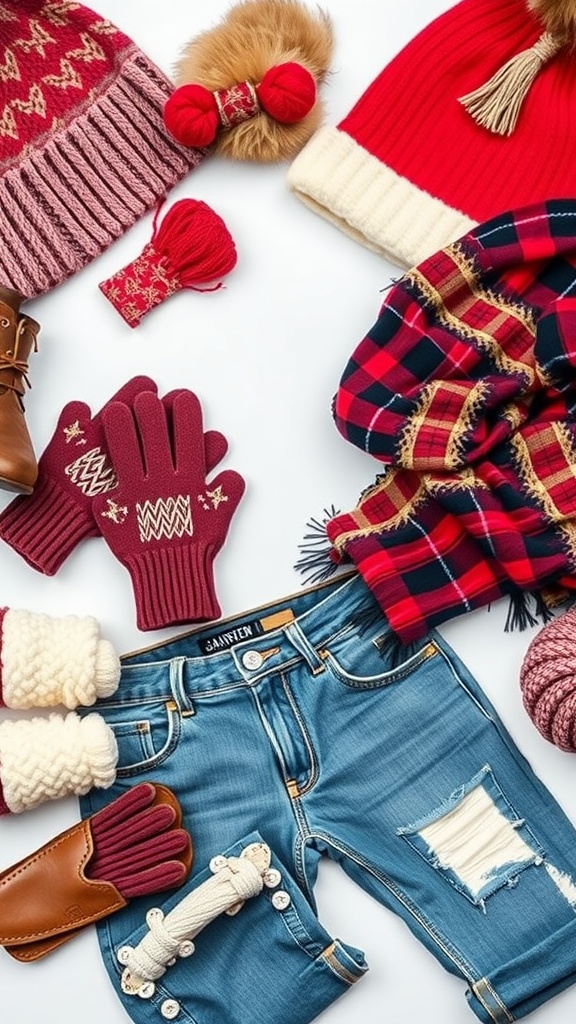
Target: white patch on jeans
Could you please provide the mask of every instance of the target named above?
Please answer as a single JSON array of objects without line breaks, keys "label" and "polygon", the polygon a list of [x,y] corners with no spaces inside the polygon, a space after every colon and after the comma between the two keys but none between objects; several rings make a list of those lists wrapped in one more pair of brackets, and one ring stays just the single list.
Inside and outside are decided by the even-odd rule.
[{"label": "white patch on jeans", "polygon": [[566,899],[572,908],[576,911],[576,885],[570,875],[561,871],[553,865],[546,862],[545,869],[561,893]]},{"label": "white patch on jeans", "polygon": [[481,785],[474,788],[453,808],[440,818],[418,830],[419,834],[428,846],[441,868],[452,871],[468,889],[475,899],[480,895],[487,882],[496,875],[502,868],[534,861],[534,851],[517,832],[516,827],[523,822],[512,823],[498,808],[486,789]]}]

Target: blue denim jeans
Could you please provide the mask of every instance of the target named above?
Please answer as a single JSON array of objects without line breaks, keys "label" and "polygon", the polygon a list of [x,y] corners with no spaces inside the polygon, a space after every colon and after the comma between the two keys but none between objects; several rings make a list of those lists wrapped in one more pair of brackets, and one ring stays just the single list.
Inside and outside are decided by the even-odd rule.
[{"label": "blue denim jeans", "polygon": [[[124,657],[118,693],[95,705],[116,732],[120,753],[118,778],[112,791],[92,791],[81,800],[84,817],[142,779],[164,783],[177,793],[196,852],[190,881],[177,892],[136,900],[97,926],[105,964],[127,1012],[137,1024],[151,1024],[165,1018],[198,1024],[306,1024],[361,978],[367,967],[361,952],[327,933],[317,917],[313,891],[320,856],[330,856],[364,889],[399,916],[446,969],[463,980],[470,1007],[481,1021],[502,1024],[523,1016],[576,980],[576,831],[517,748],[487,698],[451,648],[435,632],[397,660],[386,625],[365,584],[355,575],[338,579]],[[142,938],[146,909],[158,905],[166,913],[207,875],[211,857],[236,853],[253,840],[268,844],[284,895],[279,901],[271,888],[247,901],[237,915],[218,917],[197,936],[195,954],[170,966],[147,1000],[121,993],[119,949]]]}]

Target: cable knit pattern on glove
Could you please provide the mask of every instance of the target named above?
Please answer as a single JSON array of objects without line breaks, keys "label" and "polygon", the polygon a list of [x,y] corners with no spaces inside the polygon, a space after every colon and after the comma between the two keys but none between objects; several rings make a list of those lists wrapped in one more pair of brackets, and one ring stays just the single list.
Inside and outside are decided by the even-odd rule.
[{"label": "cable knit pattern on glove", "polygon": [[99,714],[91,713],[82,719],[77,713],[71,712],[63,717],[55,712],[46,717],[17,720],[6,720],[0,723],[0,813],[18,813],[35,807],[43,802],[73,794],[82,795],[93,787],[108,788],[115,781],[118,752],[113,731]]},{"label": "cable knit pattern on glove", "polygon": [[520,682],[524,706],[540,733],[548,740],[564,751],[576,751],[576,606],[551,621],[538,633],[529,645],[521,667]]},{"label": "cable knit pattern on glove", "polygon": [[117,688],[120,676],[120,661],[110,642],[101,638],[99,624],[92,616],[76,616],[52,617],[45,614],[8,608],[0,610],[0,704],[15,709],[63,705],[71,710],[81,705],[92,706],[98,698],[110,696]]}]

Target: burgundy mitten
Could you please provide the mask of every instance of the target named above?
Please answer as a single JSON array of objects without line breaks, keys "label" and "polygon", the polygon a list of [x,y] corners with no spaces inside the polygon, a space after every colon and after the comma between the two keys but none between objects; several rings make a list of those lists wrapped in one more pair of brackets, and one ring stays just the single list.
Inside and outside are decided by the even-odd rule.
[{"label": "burgundy mitten", "polygon": [[183,390],[175,394],[168,409],[156,395],[144,393],[137,397],[131,408],[120,402],[111,403],[103,414],[107,448],[119,483],[112,497],[102,495],[94,500],[94,510],[103,536],[113,552],[130,574],[136,603],[138,627],[142,630],[156,629],[176,624],[214,619],[221,615],[214,588],[213,561],[225,540],[231,519],[244,491],[244,480],[237,472],[227,469],[210,482],[205,479],[211,468],[204,439],[201,404],[192,392]]},{"label": "burgundy mitten", "polygon": [[[74,401],[67,404],[60,414],[55,432],[40,459],[38,477],[33,494],[16,497],[0,515],[0,536],[35,569],[47,575],[54,575],[77,544],[84,539],[100,534],[92,512],[92,502],[95,496],[115,488],[116,478],[106,454],[102,417],[105,406],[93,417],[87,403]],[[131,404],[137,394],[144,391],[156,392],[156,383],[146,376],[137,376],[128,381],[110,400]]]}]

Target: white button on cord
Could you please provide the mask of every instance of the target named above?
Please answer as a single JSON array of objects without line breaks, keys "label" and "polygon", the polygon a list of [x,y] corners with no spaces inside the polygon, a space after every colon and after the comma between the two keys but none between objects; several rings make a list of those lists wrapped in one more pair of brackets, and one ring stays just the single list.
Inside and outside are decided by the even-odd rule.
[{"label": "white button on cord", "polygon": [[217,855],[212,857],[209,863],[209,868],[212,873],[216,873],[223,869],[227,864],[227,858],[222,855]]},{"label": "white button on cord", "polygon": [[128,945],[124,945],[118,949],[117,954],[117,958],[119,962],[123,965],[127,965],[130,955],[133,951],[132,947]]},{"label": "white button on cord", "polygon": [[157,921],[161,921],[165,917],[163,912],[160,908],[154,907],[149,909],[146,915],[146,923],[150,926]]},{"label": "white button on cord", "polygon": [[291,899],[288,893],[284,890],[278,890],[273,895],[271,901],[275,909],[280,910],[286,909],[291,904]]},{"label": "white button on cord", "polygon": [[263,663],[264,659],[261,653],[255,650],[248,650],[242,656],[242,663],[245,668],[252,670],[256,670],[260,668]]},{"label": "white button on cord", "polygon": [[160,1011],[163,1017],[170,1020],[174,1019],[180,1011],[180,1005],[178,1001],[174,999],[165,999],[160,1006]]},{"label": "white button on cord", "polygon": [[143,999],[148,999],[152,997],[155,991],[155,986],[154,982],[150,981],[146,981],[138,988],[138,995]]},{"label": "white button on cord", "polygon": [[277,869],[273,868],[268,868],[265,872],[263,876],[263,881],[265,886],[269,888],[274,888],[280,883],[281,879],[281,874]]}]

